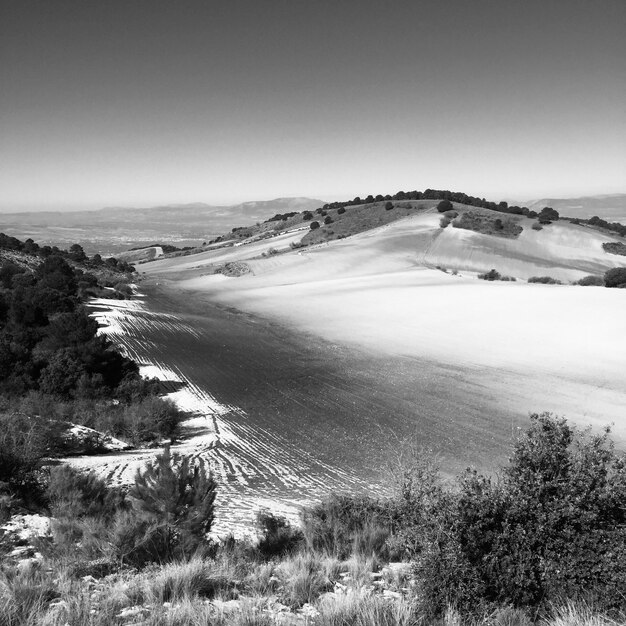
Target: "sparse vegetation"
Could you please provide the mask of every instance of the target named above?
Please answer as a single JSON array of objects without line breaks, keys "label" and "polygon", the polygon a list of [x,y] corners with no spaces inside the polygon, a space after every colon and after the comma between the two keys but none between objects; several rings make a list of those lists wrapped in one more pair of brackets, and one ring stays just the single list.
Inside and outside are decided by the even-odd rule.
[{"label": "sparse vegetation", "polygon": [[591,226],[604,229],[618,234],[623,237],[626,237],[626,225],[616,222],[609,222],[597,216],[594,216],[587,220],[581,219],[572,220],[572,223],[583,224],[587,224]]},{"label": "sparse vegetation", "polygon": [[607,242],[602,244],[603,249],[607,252],[613,254],[624,256],[626,256],[626,244],[619,242]]},{"label": "sparse vegetation", "polygon": [[482,280],[491,281],[516,281],[515,277],[505,276],[501,275],[499,272],[492,268],[490,271],[482,274],[478,274],[478,278]]},{"label": "sparse vegetation", "polygon": [[[205,539],[211,527],[216,488],[211,476],[166,452],[139,475],[129,493],[107,487],[101,479],[61,467],[52,471],[48,495],[55,518],[51,536],[42,543],[45,567],[15,567],[5,563],[0,580],[0,624],[124,623],[139,616],[145,624],[273,624],[302,615],[321,626],[344,624],[378,625],[456,623],[529,625],[541,614],[545,624],[616,624],[623,617],[626,549],[626,456],[616,450],[608,435],[576,430],[563,419],[545,414],[531,416],[531,426],[517,441],[510,461],[497,480],[467,470],[453,487],[443,481],[428,457],[413,449],[393,463],[389,476],[394,495],[380,499],[335,495],[304,512],[302,533],[271,513],[259,515],[260,542],[228,539],[216,545]],[[386,565],[389,558],[403,559],[393,567]]]},{"label": "sparse vegetation", "polygon": [[453,227],[475,231],[475,232],[503,237],[515,238],[522,232],[523,228],[513,219],[506,219],[494,218],[492,214],[481,213],[474,211],[465,211],[458,216],[452,223]]},{"label": "sparse vegetation", "polygon": [[529,283],[550,284],[555,284],[559,285],[563,283],[562,282],[552,277],[548,276],[537,276],[533,277],[530,277],[527,282]]}]

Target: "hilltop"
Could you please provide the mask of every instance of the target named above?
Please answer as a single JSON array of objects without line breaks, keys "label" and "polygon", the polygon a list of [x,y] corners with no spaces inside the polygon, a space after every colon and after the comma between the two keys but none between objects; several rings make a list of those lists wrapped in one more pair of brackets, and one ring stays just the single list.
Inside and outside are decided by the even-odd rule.
[{"label": "hilltop", "polygon": [[[356,262],[337,263],[336,257],[358,255],[361,274],[364,262],[375,262],[383,272],[386,264],[395,265],[400,255],[404,260],[404,267],[441,267],[452,271],[485,272],[495,268],[507,275],[520,279],[546,275],[565,281],[576,280],[590,274],[601,274],[612,267],[623,265],[619,257],[606,251],[603,244],[620,244],[624,239],[613,232],[561,219],[543,224],[534,210],[483,203],[496,208],[488,208],[452,201],[449,215],[436,210],[441,199],[409,199],[353,203],[334,207],[328,204],[315,210],[278,214],[263,223],[237,228],[204,246],[182,254],[194,254],[187,259],[174,259],[181,254],[176,252],[146,270],[150,273],[184,273],[186,278],[216,270],[228,263],[245,262],[254,274],[276,274],[278,281],[293,267],[300,265],[303,257],[324,245],[324,253],[315,252],[315,267],[309,267],[301,280],[311,280],[313,276],[328,276],[327,260],[336,265],[331,275],[337,278],[345,271],[355,272]],[[266,262],[261,259],[278,255],[282,258]]]}]

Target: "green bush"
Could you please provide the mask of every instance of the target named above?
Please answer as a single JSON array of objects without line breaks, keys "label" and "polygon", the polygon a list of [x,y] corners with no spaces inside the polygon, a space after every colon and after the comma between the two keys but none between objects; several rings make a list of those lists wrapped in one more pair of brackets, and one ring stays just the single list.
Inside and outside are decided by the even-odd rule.
[{"label": "green bush", "polygon": [[167,561],[180,557],[189,557],[198,549],[207,545],[207,537],[214,519],[214,507],[217,485],[211,473],[207,474],[203,465],[192,466],[189,458],[171,457],[168,445],[162,454],[148,464],[144,471],[138,470],[135,481],[128,494],[132,507],[132,515],[125,524],[121,520],[118,528],[119,546],[130,547],[123,556],[128,562]]},{"label": "green bush", "polygon": [[502,275],[494,269],[491,269],[489,272],[481,274],[478,275],[478,278],[482,280],[491,281],[501,280],[502,279]]},{"label": "green bush", "polygon": [[337,211],[338,214],[344,214],[346,211],[345,207],[339,207]]},{"label": "green bush", "polygon": [[339,558],[346,558],[358,551],[364,546],[370,546],[375,553],[381,554],[386,551],[385,540],[391,533],[391,520],[387,505],[372,498],[333,494],[320,503],[304,511],[302,518],[302,525],[305,543],[310,549],[326,553]]},{"label": "green bush", "polygon": [[391,202],[386,202],[385,205],[385,210],[392,210],[394,207],[393,203]]},{"label": "green bush", "polygon": [[67,518],[98,517],[109,521],[124,505],[124,495],[121,490],[108,487],[104,480],[100,479],[94,472],[83,473],[67,465],[60,465],[50,470],[50,477],[46,492],[52,516],[56,518]]},{"label": "green bush", "polygon": [[301,543],[303,539],[302,532],[298,529],[293,527],[286,519],[279,517],[268,511],[261,511],[257,514],[256,523],[260,536],[258,547],[259,552],[266,558],[284,555],[294,551]]},{"label": "green bush", "polygon": [[534,277],[530,277],[527,282],[529,283],[548,284],[555,284],[559,285],[563,283],[560,281],[549,276],[536,276]]},{"label": "green bush", "polygon": [[437,211],[441,213],[445,213],[445,212],[453,209],[453,204],[448,200],[441,200],[437,205]]},{"label": "green bush", "polygon": [[613,254],[617,255],[626,256],[626,244],[619,242],[607,242],[602,244],[603,249],[607,252]]},{"label": "green bush", "polygon": [[312,230],[319,229],[320,227],[320,225],[318,221],[313,221],[312,223],[311,221],[310,228]]},{"label": "green bush", "polygon": [[623,610],[624,599],[618,590],[626,587],[626,509],[626,456],[616,453],[607,431],[602,435],[592,435],[569,426],[564,419],[547,414],[531,415],[531,426],[516,444],[512,458],[498,481],[468,471],[460,480],[458,493],[453,497],[453,505],[439,521],[424,543],[417,561],[427,603],[431,612],[441,614],[449,604],[471,611],[483,611],[488,605],[539,606],[558,603],[564,599],[587,601],[604,610]]},{"label": "green bush", "polygon": [[626,287],[626,267],[619,268],[615,268],[608,270],[605,274],[604,278],[605,286],[609,288],[622,288]]},{"label": "green bush", "polygon": [[592,275],[588,275],[573,283],[580,286],[604,286],[604,279],[602,276]]}]

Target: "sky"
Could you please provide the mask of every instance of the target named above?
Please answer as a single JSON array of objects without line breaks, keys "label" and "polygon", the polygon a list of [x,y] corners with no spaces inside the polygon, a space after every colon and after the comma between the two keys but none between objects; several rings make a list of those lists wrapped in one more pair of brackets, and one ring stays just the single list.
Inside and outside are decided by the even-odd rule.
[{"label": "sky", "polygon": [[626,192],[626,2],[622,0],[178,0],[0,0],[0,211],[84,209],[113,205],[134,206],[189,202],[224,204],[286,196],[309,196],[329,201],[424,188],[451,189],[498,200]]}]

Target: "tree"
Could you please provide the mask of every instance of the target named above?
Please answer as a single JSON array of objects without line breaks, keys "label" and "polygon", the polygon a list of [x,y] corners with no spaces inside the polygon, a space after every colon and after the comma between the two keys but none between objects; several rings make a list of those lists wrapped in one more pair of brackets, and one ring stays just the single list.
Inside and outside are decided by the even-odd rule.
[{"label": "tree", "polygon": [[69,248],[70,256],[73,260],[77,262],[83,262],[88,258],[83,249],[79,244],[74,244]]},{"label": "tree", "polygon": [[318,221],[312,221],[310,225],[310,229],[313,230],[320,228],[320,225]]},{"label": "tree", "polygon": [[626,267],[622,267],[620,268],[613,268],[607,271],[604,278],[605,282],[605,286],[611,288],[626,288]]},{"label": "tree", "polygon": [[148,463],[144,471],[138,470],[135,478],[135,482],[128,493],[134,511],[143,525],[143,547],[148,544],[160,547],[164,551],[158,555],[162,560],[170,560],[179,556],[191,556],[206,540],[214,520],[214,506],[217,489],[217,485],[211,473],[206,473],[203,465],[193,465],[188,457],[180,458],[176,455],[171,456],[169,446],[166,446],[163,453],[153,461]]},{"label": "tree", "polygon": [[388,201],[385,205],[385,210],[392,210],[394,207],[393,203]]},{"label": "tree", "polygon": [[453,207],[452,203],[448,200],[443,200],[438,203],[437,208],[438,212],[443,213],[454,208]]},{"label": "tree", "polygon": [[539,223],[544,224],[549,224],[553,221],[557,221],[559,218],[559,213],[552,208],[548,207],[544,207],[538,214],[538,219]]}]

